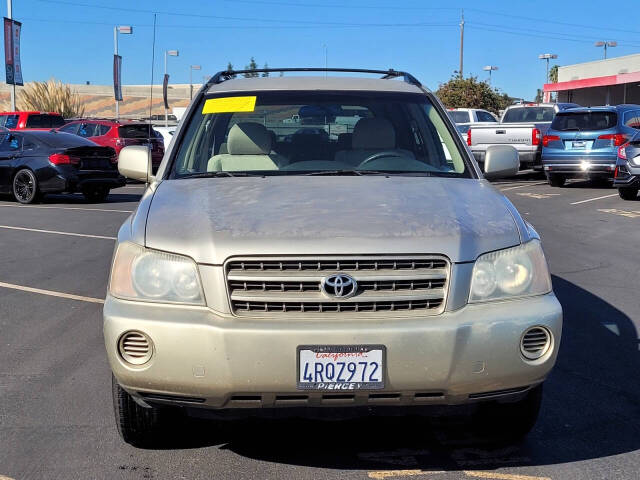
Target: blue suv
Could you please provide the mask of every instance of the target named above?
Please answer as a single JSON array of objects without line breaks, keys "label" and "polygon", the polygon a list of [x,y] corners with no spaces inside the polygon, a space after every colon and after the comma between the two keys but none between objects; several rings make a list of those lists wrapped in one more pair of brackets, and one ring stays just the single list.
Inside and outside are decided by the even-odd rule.
[{"label": "blue suv", "polygon": [[586,178],[596,181],[608,181],[613,178],[616,165],[618,149],[637,133],[640,123],[640,105],[620,105],[616,106],[572,108],[558,113],[543,138],[542,163],[544,171],[551,186],[563,186],[567,178]]}]

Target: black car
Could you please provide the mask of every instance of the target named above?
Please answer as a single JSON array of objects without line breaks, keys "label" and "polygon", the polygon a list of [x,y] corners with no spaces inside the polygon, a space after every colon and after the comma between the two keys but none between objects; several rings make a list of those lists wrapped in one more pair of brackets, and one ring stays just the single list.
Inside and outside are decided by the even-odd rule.
[{"label": "black car", "polygon": [[28,131],[13,132],[3,129],[0,133],[0,193],[12,193],[18,202],[27,204],[38,200],[45,193],[82,192],[87,200],[94,202],[104,201],[107,197],[110,189],[125,186],[125,178],[119,174],[117,167],[117,157],[114,148],[99,146],[91,141],[78,136],[54,131]]}]

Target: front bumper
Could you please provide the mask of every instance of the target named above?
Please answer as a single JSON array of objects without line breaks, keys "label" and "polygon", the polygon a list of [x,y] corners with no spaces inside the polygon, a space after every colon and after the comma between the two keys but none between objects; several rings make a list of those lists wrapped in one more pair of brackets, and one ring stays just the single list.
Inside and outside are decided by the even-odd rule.
[{"label": "front bumper", "polygon": [[[108,296],[104,308],[104,337],[110,366],[119,383],[142,404],[151,397],[180,403],[180,399],[169,396],[190,397],[183,402],[216,409],[232,409],[240,407],[358,406],[391,403],[399,406],[429,403],[450,405],[472,403],[487,393],[527,387],[542,382],[555,363],[561,335],[562,309],[553,293],[542,296],[467,306],[458,310],[427,317],[381,317],[373,314],[367,319],[363,314],[345,315],[340,321],[298,318],[253,319],[219,315],[204,307],[185,307],[124,301]],[[305,344],[331,345],[382,344],[386,346],[385,390],[348,392],[355,395],[330,398],[326,392],[299,391],[296,387],[296,347]],[[153,356],[145,365],[138,367],[127,365],[119,355],[117,345],[122,334],[131,330],[143,332],[153,341]],[[552,333],[552,347],[537,361],[525,361],[520,352],[520,341],[524,331],[531,326],[542,326]],[[396,396],[378,395],[392,391]]]}]

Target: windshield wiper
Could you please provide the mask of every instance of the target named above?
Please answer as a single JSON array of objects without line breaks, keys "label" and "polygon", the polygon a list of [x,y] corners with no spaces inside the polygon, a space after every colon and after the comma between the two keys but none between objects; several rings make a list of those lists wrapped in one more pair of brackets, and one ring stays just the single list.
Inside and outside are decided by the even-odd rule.
[{"label": "windshield wiper", "polygon": [[366,170],[344,169],[339,170],[324,170],[308,172],[302,175],[309,176],[319,176],[326,175],[330,176],[332,175],[336,176],[341,175],[352,175],[356,176],[371,175],[386,175],[390,172],[381,171],[377,170]]},{"label": "windshield wiper", "polygon": [[202,172],[183,175],[177,178],[205,178],[228,177],[264,177],[264,174],[251,173],[245,172],[214,171],[210,172]]}]

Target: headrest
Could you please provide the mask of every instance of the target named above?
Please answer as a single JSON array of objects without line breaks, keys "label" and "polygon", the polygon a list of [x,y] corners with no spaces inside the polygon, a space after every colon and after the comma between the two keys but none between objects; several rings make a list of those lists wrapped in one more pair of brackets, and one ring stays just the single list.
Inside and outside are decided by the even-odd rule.
[{"label": "headrest", "polygon": [[352,140],[352,149],[394,149],[396,145],[395,132],[393,125],[387,119],[381,118],[363,118],[358,121],[354,128]]},{"label": "headrest", "polygon": [[253,122],[242,122],[236,124],[230,129],[227,141],[227,149],[229,154],[234,155],[268,155],[271,151],[272,139],[270,134],[266,127],[261,124]]}]

